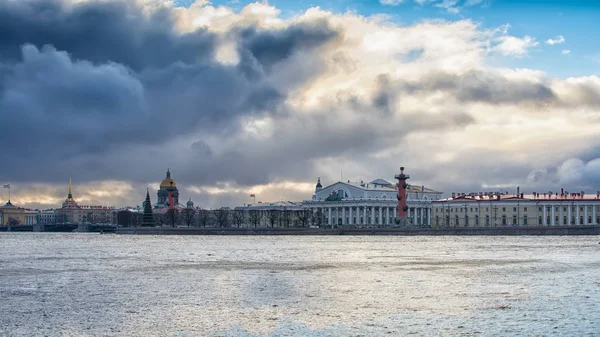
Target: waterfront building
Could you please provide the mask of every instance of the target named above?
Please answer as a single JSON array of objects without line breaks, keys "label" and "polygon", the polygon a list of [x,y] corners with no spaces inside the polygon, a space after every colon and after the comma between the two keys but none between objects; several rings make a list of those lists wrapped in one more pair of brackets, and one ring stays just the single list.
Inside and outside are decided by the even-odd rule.
[{"label": "waterfront building", "polygon": [[171,173],[169,168],[166,173],[166,177],[161,183],[157,195],[158,198],[156,203],[155,208],[159,209],[166,208],[179,208],[179,194],[176,182],[171,178]]},{"label": "waterfront building", "polygon": [[33,225],[37,224],[37,216],[38,212],[30,210],[20,207],[13,205],[10,200],[6,204],[0,207],[0,226]]},{"label": "waterfront building", "polygon": [[87,222],[92,223],[110,223],[108,224],[116,223],[117,210],[113,207],[100,206],[94,205],[79,205],[73,197],[72,188],[72,182],[70,177],[69,182],[69,191],[67,197],[63,203],[61,208],[55,210],[56,222],[59,223],[64,223],[79,224]]},{"label": "waterfront building", "polygon": [[[302,202],[303,207],[308,208],[315,212],[321,212],[324,216],[324,221],[327,226],[396,226],[395,220],[398,214],[398,192],[395,185],[384,179],[376,179],[367,183],[363,182],[339,181],[323,187],[319,177],[311,200],[306,200]],[[443,198],[442,193],[422,186],[406,184],[406,221],[403,222],[403,226],[431,226],[432,206],[433,201]]]},{"label": "waterfront building", "polygon": [[534,193],[525,195],[518,190],[515,194],[491,192],[463,193],[453,193],[450,198],[433,201],[433,226],[483,227],[506,226],[564,226],[595,225],[600,223],[600,192],[591,195],[584,192],[572,193],[567,192],[562,188],[560,192]]},{"label": "waterfront building", "polygon": [[56,213],[54,209],[45,209],[47,210],[43,210],[39,211],[37,223],[40,224],[52,224],[56,223]]}]

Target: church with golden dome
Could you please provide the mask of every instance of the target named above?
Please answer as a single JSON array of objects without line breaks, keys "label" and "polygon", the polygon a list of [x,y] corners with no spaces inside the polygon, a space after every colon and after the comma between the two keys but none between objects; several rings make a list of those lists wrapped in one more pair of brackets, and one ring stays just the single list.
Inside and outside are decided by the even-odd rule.
[{"label": "church with golden dome", "polygon": [[161,182],[160,187],[157,194],[158,198],[155,208],[168,208],[170,204],[169,199],[169,194],[173,199],[173,206],[176,207],[179,205],[179,194],[176,183],[171,177],[171,173],[169,168],[166,173],[166,178]]}]

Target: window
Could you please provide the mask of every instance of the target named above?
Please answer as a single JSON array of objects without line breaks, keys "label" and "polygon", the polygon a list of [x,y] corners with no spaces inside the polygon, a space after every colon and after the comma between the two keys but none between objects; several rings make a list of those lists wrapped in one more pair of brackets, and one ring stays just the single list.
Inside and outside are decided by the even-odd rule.
[{"label": "window", "polygon": [[582,225],[583,225],[583,220],[584,220],[583,216],[580,216],[580,217],[579,221],[580,219],[579,224]]},{"label": "window", "polygon": [[477,215],[475,215],[475,225],[478,226],[479,224],[479,216]]},{"label": "window", "polygon": [[436,216],[435,221],[436,226],[439,226],[439,216]]},{"label": "window", "polygon": [[515,215],[513,215],[512,223],[513,225],[517,225],[517,216]]},{"label": "window", "polygon": [[590,216],[588,216],[588,219],[587,224],[593,223],[592,222],[592,217]]},{"label": "window", "polygon": [[455,217],[455,226],[459,224],[459,218],[457,214]]},{"label": "window", "polygon": [[567,207],[563,207],[563,211],[566,212],[567,212]]},{"label": "window", "polygon": [[475,211],[476,212],[478,212],[478,208],[476,206]]},{"label": "window", "polygon": [[527,212],[527,207],[524,207],[524,212]]},{"label": "window", "polygon": [[505,212],[506,210],[505,206],[504,208],[503,206],[502,211]]},{"label": "window", "polygon": [[487,215],[485,217],[485,225],[488,226],[490,225],[490,217],[491,216]]},{"label": "window", "polygon": [[448,216],[446,216],[446,226],[450,226],[450,217]]},{"label": "window", "polygon": [[523,218],[523,225],[525,225],[525,227],[528,223],[528,218],[526,213]]},{"label": "window", "polygon": [[541,206],[538,208],[539,213],[540,212],[544,211],[543,210]]},{"label": "window", "polygon": [[473,212],[473,208],[471,206],[470,211],[471,212]]},{"label": "window", "polygon": [[465,215],[465,226],[468,226],[469,224],[469,219],[468,215]]},{"label": "window", "polygon": [[538,220],[538,224],[541,225],[543,224],[543,220],[542,216],[539,216]]},{"label": "window", "polygon": [[564,216],[563,219],[563,225],[567,225],[568,220],[567,216]]},{"label": "window", "polygon": [[515,206],[514,208],[513,206],[513,212],[516,212],[517,211]]},{"label": "window", "polygon": [[502,215],[502,225],[506,225],[507,219],[506,215]]}]

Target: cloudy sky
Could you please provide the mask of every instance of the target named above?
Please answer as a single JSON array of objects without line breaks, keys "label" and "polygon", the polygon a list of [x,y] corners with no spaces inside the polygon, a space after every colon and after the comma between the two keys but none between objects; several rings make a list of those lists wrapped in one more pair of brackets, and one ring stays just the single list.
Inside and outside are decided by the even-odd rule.
[{"label": "cloudy sky", "polygon": [[600,5],[592,1],[432,0],[217,1],[107,0],[1,0],[0,5],[0,183],[11,183],[13,203],[27,207],[58,207],[66,196],[69,174],[73,176],[75,200],[83,204],[140,205],[147,187],[155,190],[169,167],[184,199],[191,198],[202,207],[231,206],[247,203],[252,192],[262,201],[310,199],[318,176],[325,185],[340,180],[391,180],[400,166],[406,166],[412,183],[447,192],[495,191],[520,187],[526,191],[566,190],[595,192],[600,189],[600,28]]}]

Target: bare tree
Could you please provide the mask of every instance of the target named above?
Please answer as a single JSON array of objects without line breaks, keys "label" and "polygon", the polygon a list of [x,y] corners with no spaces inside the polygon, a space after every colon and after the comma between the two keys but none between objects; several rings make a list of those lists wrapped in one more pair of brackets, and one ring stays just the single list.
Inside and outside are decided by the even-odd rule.
[{"label": "bare tree", "polygon": [[291,211],[285,208],[283,208],[281,216],[282,216],[282,220],[281,218],[284,227],[290,227],[290,224],[292,220],[292,216],[291,218],[292,213]]},{"label": "bare tree", "polygon": [[162,213],[153,213],[153,214],[155,221],[156,224],[162,227],[166,222],[166,215]]},{"label": "bare tree", "polygon": [[255,227],[257,227],[261,220],[263,215],[261,211],[259,210],[250,210],[248,213],[250,221],[254,226]]},{"label": "bare tree", "polygon": [[192,225],[193,225],[196,213],[195,209],[191,208],[185,208],[182,212],[182,216],[183,220],[187,226],[188,228]]},{"label": "bare tree", "polygon": [[11,226],[16,226],[21,225],[21,223],[20,219],[13,217],[9,217],[8,220],[8,225]]},{"label": "bare tree", "polygon": [[207,227],[210,223],[210,211],[205,209],[198,209],[197,212],[197,216],[199,225],[202,227]]},{"label": "bare tree", "polygon": [[244,222],[245,218],[245,211],[243,210],[241,210],[237,209],[239,210],[234,210],[232,213],[233,222],[239,229]]},{"label": "bare tree", "polygon": [[324,217],[324,215],[320,208],[318,210],[312,214],[312,221],[313,225],[320,227],[323,223]]},{"label": "bare tree", "polygon": [[221,228],[226,227],[229,223],[230,214],[230,210],[227,208],[223,207],[213,211],[213,213],[219,227]]},{"label": "bare tree", "polygon": [[173,208],[171,209],[169,209],[166,214],[167,219],[167,223],[171,225],[173,227],[175,227],[179,219],[179,212],[177,209]]},{"label": "bare tree", "polygon": [[276,226],[275,225],[279,220],[281,215],[280,210],[276,209],[272,209],[267,211],[266,216],[272,228]]},{"label": "bare tree", "polygon": [[302,227],[308,227],[309,224],[312,216],[312,211],[308,209],[301,209],[303,210],[299,210],[295,211],[296,216]]},{"label": "bare tree", "polygon": [[132,213],[132,218],[131,216],[132,221],[132,225],[135,227],[139,227],[141,225],[142,219],[142,213]]}]

